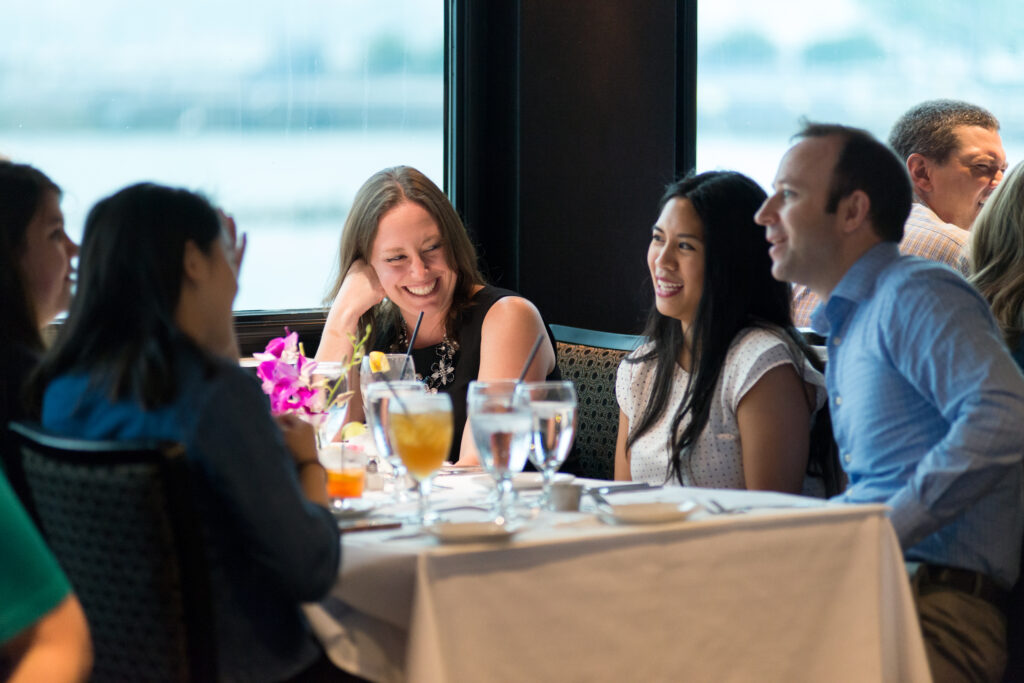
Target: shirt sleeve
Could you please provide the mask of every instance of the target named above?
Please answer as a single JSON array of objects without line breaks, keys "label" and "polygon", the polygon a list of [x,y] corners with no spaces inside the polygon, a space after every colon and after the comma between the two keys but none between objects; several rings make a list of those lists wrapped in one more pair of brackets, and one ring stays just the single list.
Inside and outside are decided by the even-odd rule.
[{"label": "shirt sleeve", "polygon": [[71,592],[69,583],[32,522],[13,492],[4,476],[0,471],[0,545],[3,549],[0,565],[0,643],[6,642],[36,622],[60,603]]},{"label": "shirt sleeve", "polygon": [[316,600],[328,592],[336,579],[340,555],[340,542],[336,524],[329,510],[309,501],[302,493],[294,464],[279,429],[270,416],[267,400],[255,382],[243,373],[231,372],[232,368],[220,373],[208,392],[195,430],[194,447],[201,451],[211,479],[242,532],[255,560],[263,564],[298,602]]},{"label": "shirt sleeve", "polygon": [[632,425],[637,412],[636,384],[638,371],[645,364],[633,362],[629,360],[649,350],[649,345],[644,345],[623,358],[617,369],[615,391],[619,408]]},{"label": "shirt sleeve", "polygon": [[723,388],[722,397],[727,403],[726,408],[734,415],[742,399],[767,372],[781,365],[789,364],[795,367],[792,353],[786,343],[775,334],[767,330],[755,328],[745,333],[741,339],[730,349],[723,371]]},{"label": "shirt sleeve", "polygon": [[949,430],[941,440],[923,456],[909,480],[889,500],[892,521],[904,548],[913,546],[942,527],[982,497],[1011,472],[1021,467],[1024,431],[1024,381],[1003,344],[1000,334],[985,301],[963,280],[951,272],[938,279],[911,278],[904,286],[893,290],[890,296],[900,297],[900,317],[881,329],[897,369],[925,399],[931,402],[949,424]]}]

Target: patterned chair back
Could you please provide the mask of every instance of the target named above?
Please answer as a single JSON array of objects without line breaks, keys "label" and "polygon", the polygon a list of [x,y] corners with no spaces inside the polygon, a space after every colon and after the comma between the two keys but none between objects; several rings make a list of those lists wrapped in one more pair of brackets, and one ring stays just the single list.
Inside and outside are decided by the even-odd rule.
[{"label": "patterned chair back", "polygon": [[578,395],[577,431],[572,452],[564,469],[579,476],[602,479],[613,479],[615,445],[618,428],[619,411],[615,395],[616,370],[622,358],[642,343],[642,337],[596,331],[557,325],[550,325],[557,342],[558,365],[563,379],[573,381]]},{"label": "patterned chair back", "polygon": [[27,492],[29,510],[68,577],[84,609],[88,621],[94,649],[93,681],[204,681],[217,679],[216,658],[208,570],[199,520],[190,491],[184,448],[178,443],[91,441],[58,437],[25,423],[11,423],[10,428],[18,444],[18,464]]}]

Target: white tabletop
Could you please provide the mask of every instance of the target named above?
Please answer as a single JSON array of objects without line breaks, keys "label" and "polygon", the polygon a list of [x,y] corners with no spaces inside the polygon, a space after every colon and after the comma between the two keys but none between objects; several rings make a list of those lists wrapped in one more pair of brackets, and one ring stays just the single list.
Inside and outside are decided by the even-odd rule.
[{"label": "white tabletop", "polygon": [[[509,542],[443,545],[429,535],[413,535],[409,529],[344,534],[340,578],[328,601],[306,609],[315,630],[335,664],[374,681],[662,680],[767,681],[928,681],[930,675],[898,542],[882,506],[838,506],[781,494],[667,487],[647,492],[614,494],[611,502],[714,500],[726,507],[757,505],[766,507],[743,513],[711,515],[700,511],[684,521],[653,525],[608,525],[590,513],[542,513]],[[436,492],[436,508],[479,499],[483,490],[466,475],[438,479],[448,489]],[[449,517],[486,516],[483,512],[453,511]]]}]

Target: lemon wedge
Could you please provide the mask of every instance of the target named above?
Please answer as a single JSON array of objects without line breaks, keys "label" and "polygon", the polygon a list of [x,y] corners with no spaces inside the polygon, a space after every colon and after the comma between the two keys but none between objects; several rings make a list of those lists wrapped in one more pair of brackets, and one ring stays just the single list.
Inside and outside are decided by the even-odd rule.
[{"label": "lemon wedge", "polygon": [[340,439],[344,441],[356,436],[357,436],[367,433],[367,428],[365,424],[360,422],[348,422],[342,427],[340,434]]},{"label": "lemon wedge", "polygon": [[376,373],[388,372],[390,368],[386,354],[379,351],[371,351],[369,354],[369,363],[371,372]]}]

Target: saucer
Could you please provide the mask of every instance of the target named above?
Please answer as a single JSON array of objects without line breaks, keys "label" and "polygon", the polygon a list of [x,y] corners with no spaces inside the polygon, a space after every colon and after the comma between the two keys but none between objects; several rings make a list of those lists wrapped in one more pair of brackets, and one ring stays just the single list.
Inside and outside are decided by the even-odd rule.
[{"label": "saucer", "polygon": [[330,502],[330,510],[336,520],[350,520],[362,518],[370,514],[377,506],[370,501],[361,499],[354,498],[352,499],[335,499]]},{"label": "saucer", "polygon": [[681,503],[658,502],[611,505],[610,510],[599,512],[601,520],[610,524],[652,524],[674,522],[684,520],[700,507],[692,501],[686,501]]},{"label": "saucer", "polygon": [[507,541],[522,528],[490,521],[482,522],[443,522],[427,527],[426,532],[432,535],[442,543],[469,543]]}]

